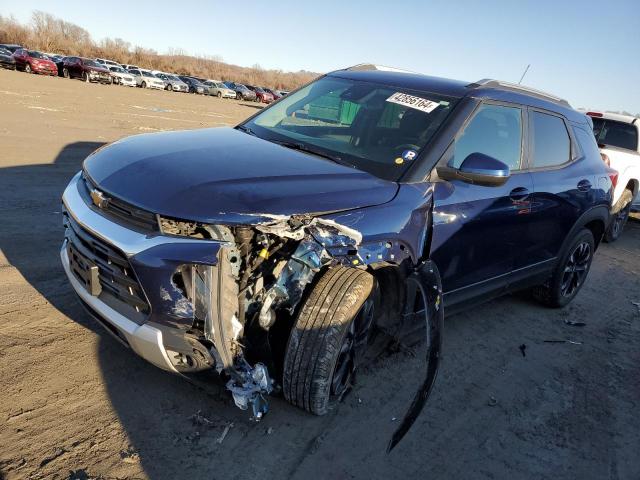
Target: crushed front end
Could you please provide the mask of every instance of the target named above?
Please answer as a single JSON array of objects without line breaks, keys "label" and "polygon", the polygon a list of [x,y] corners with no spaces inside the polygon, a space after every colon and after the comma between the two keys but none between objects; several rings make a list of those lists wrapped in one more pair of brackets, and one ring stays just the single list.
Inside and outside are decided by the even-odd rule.
[{"label": "crushed front end", "polygon": [[140,209],[102,191],[82,172],[72,179],[63,196],[65,238],[61,251],[62,263],[71,284],[85,307],[110,333],[152,364],[169,371],[185,374],[214,368],[227,379],[227,385],[238,408],[252,409],[254,418],[260,419],[267,409],[265,396],[273,390],[279,366],[271,351],[271,330],[290,321],[306,287],[323,267],[336,263],[348,264],[357,268],[364,265],[355,248],[361,239],[359,233],[332,221],[306,216],[262,216],[250,225],[211,225],[164,217]]}]

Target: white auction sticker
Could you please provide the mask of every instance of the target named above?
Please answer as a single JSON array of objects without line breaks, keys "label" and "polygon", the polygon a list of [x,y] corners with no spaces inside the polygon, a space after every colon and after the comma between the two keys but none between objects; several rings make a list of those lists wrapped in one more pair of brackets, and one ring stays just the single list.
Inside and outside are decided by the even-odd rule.
[{"label": "white auction sticker", "polygon": [[428,113],[430,113],[439,106],[438,102],[431,101],[423,98],[414,96],[399,92],[398,91],[385,100],[388,102],[391,102]]}]

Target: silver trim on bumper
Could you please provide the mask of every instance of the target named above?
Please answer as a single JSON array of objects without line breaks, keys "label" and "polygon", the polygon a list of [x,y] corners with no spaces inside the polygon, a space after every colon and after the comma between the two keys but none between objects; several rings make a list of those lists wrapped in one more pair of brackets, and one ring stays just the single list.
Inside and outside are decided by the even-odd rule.
[{"label": "silver trim on bumper", "polygon": [[65,246],[63,245],[60,254],[62,263],[68,278],[73,288],[83,301],[99,314],[104,320],[109,322],[125,336],[132,349],[141,357],[160,368],[168,371],[177,372],[171,363],[163,344],[161,331],[145,324],[139,325],[128,319],[92,295],[80,284],[71,271]]}]

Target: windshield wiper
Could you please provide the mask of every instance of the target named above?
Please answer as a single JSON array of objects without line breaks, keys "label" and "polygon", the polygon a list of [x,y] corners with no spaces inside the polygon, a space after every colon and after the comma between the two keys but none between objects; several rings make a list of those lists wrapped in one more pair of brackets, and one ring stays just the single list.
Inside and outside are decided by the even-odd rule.
[{"label": "windshield wiper", "polygon": [[321,157],[332,161],[339,164],[352,166],[346,163],[338,156],[329,154],[300,142],[296,142],[284,141],[273,140],[273,143],[295,150],[301,151],[307,153]]},{"label": "windshield wiper", "polygon": [[244,125],[239,125],[236,127],[239,131],[240,130],[253,136],[257,136],[255,132],[254,132],[248,127]]}]

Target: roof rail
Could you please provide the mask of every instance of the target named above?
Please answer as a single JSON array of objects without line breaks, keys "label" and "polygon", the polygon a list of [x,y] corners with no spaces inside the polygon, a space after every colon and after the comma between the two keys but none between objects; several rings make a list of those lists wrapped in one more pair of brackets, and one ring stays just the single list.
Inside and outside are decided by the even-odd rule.
[{"label": "roof rail", "polygon": [[393,67],[388,67],[386,66],[367,63],[357,65],[342,69],[344,71],[384,71],[391,72],[408,73],[415,74],[416,72],[406,70]]},{"label": "roof rail", "polygon": [[568,101],[564,99],[545,92],[530,87],[492,79],[482,79],[478,81],[467,85],[468,88],[492,87],[521,92],[546,100],[561,104],[570,108],[571,106]]}]

